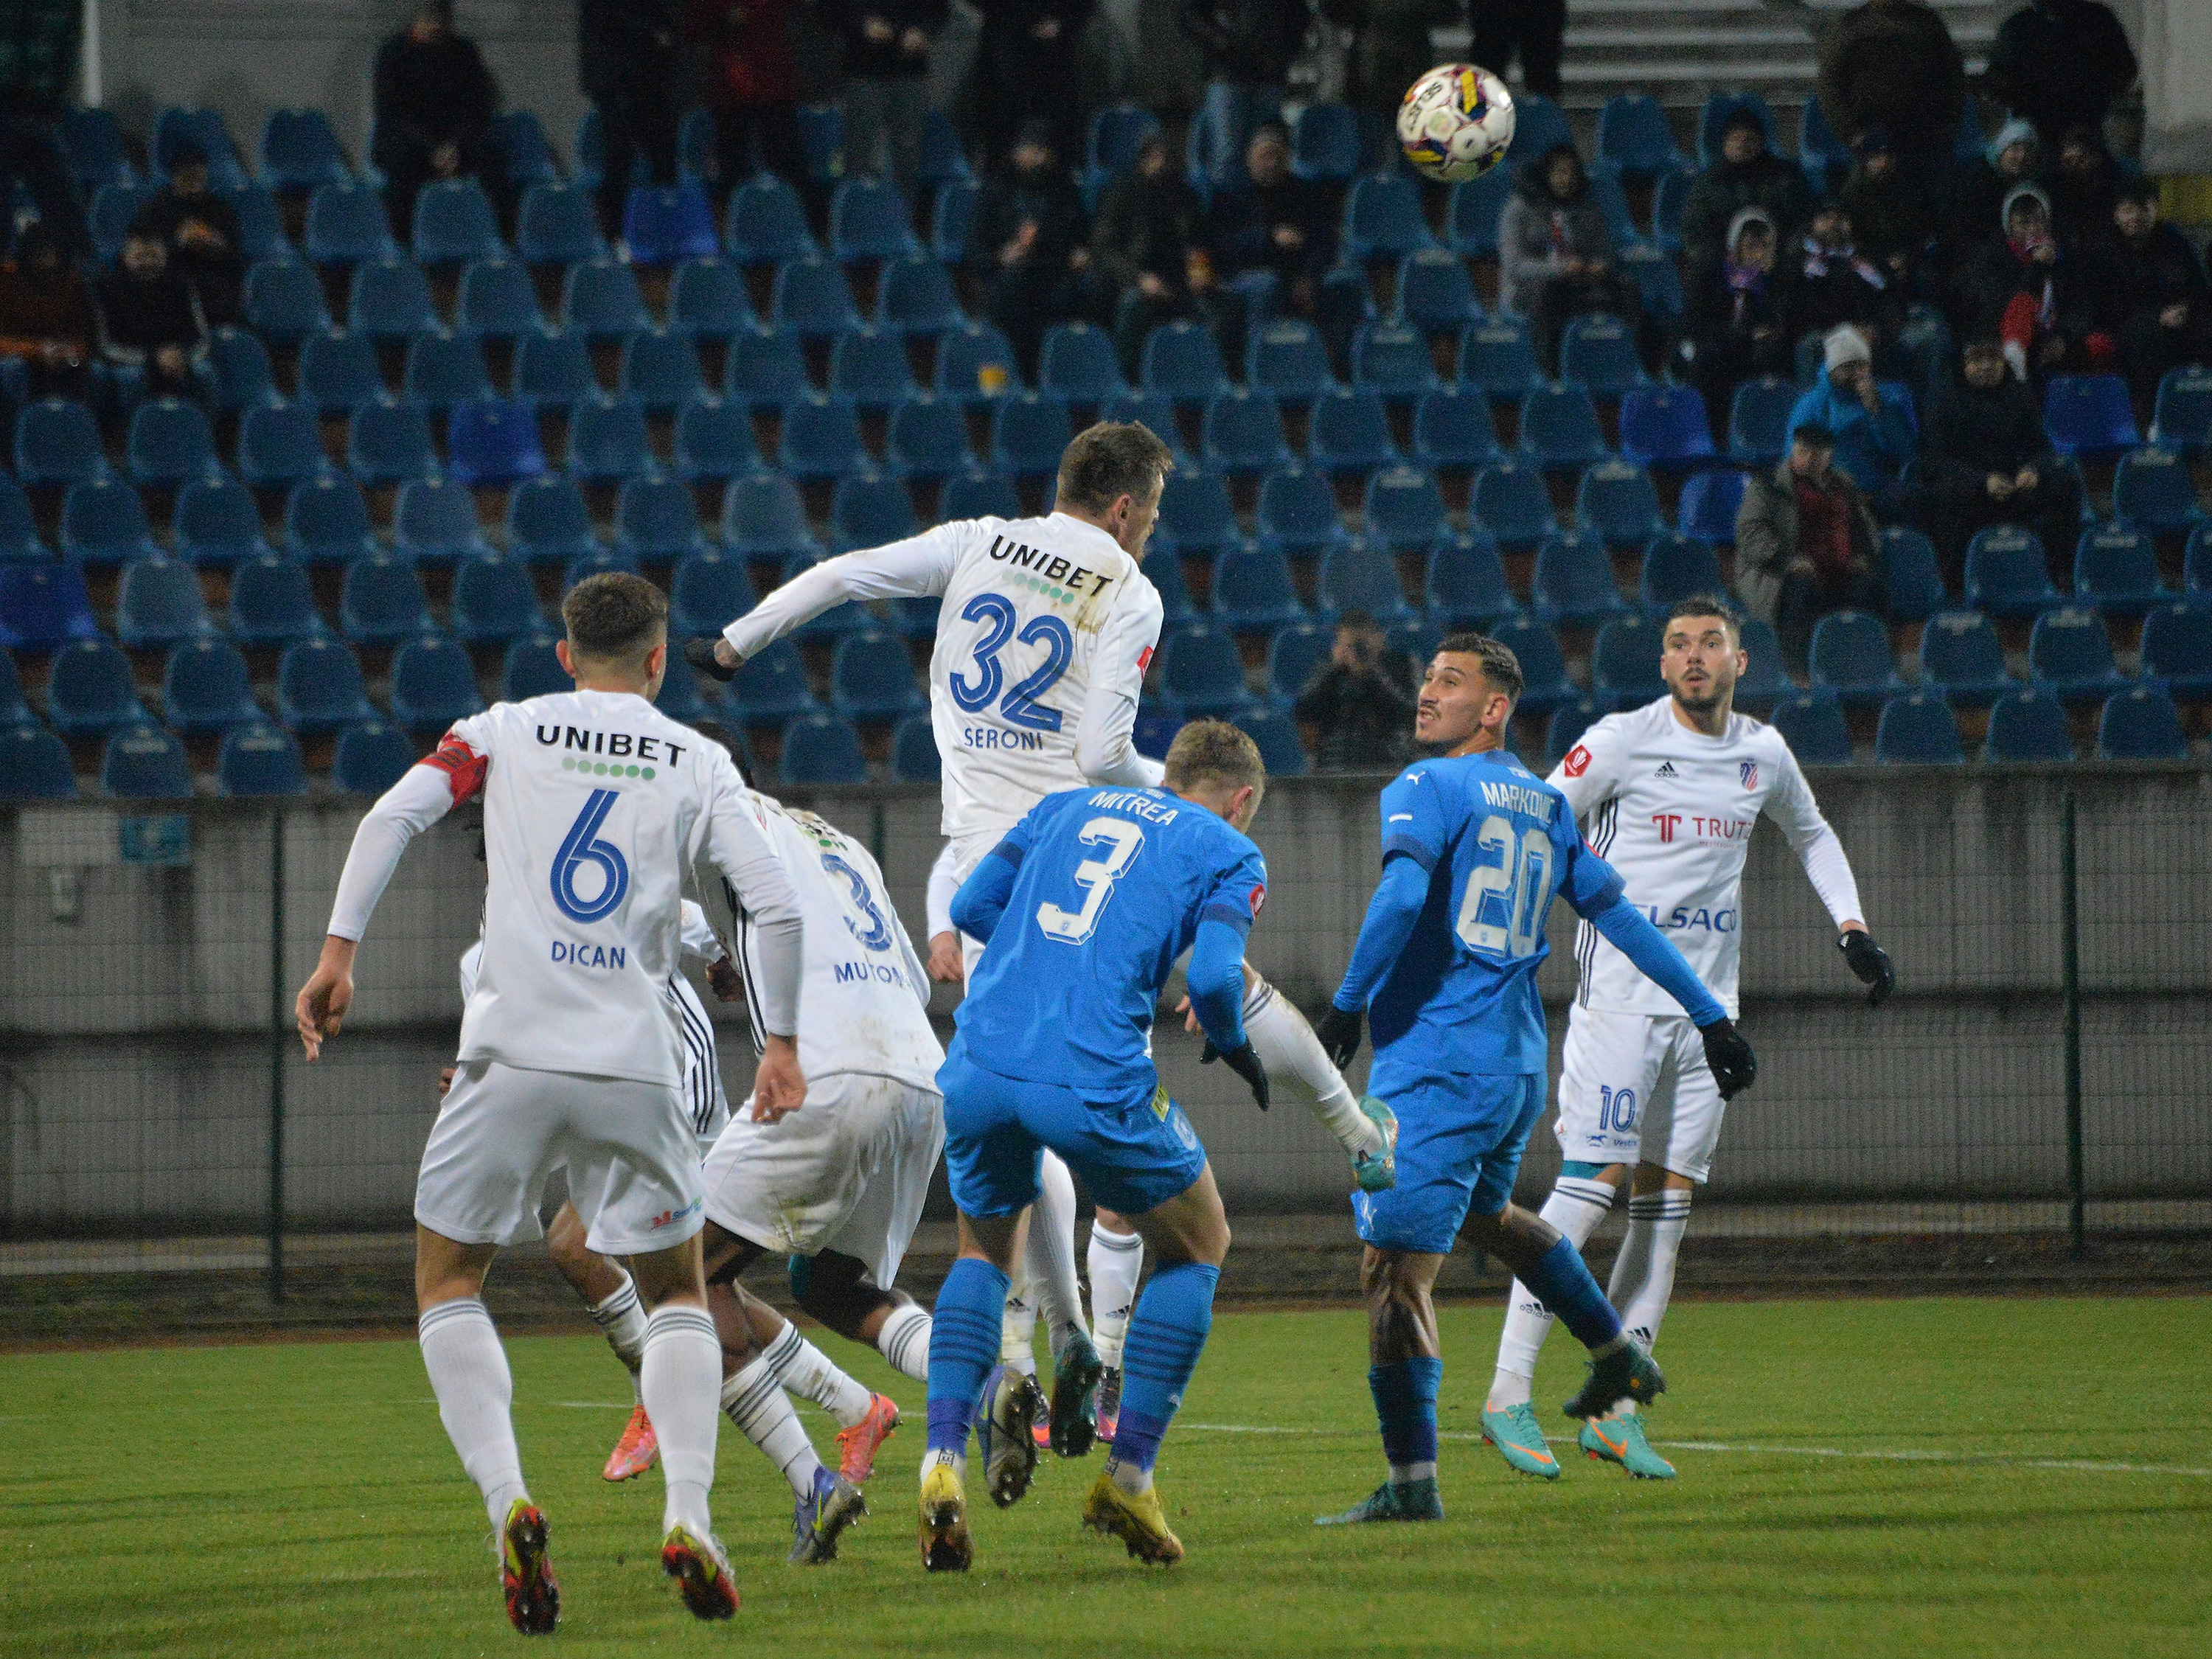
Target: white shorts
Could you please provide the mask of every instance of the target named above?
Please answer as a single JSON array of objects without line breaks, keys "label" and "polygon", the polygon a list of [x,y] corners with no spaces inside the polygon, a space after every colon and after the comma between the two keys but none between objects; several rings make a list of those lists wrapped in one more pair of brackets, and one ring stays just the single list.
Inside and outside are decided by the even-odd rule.
[{"label": "white shorts", "polygon": [[764,1249],[804,1257],[830,1249],[863,1261],[879,1286],[890,1287],[916,1226],[945,1140],[942,1101],[938,1093],[882,1076],[854,1073],[810,1079],[805,1105],[775,1125],[752,1122],[750,1100],[736,1110],[705,1164],[706,1215],[717,1224]]},{"label": "white shorts", "polygon": [[457,1243],[501,1244],[544,1237],[539,1214],[547,1177],[566,1164],[570,1201],[586,1224],[589,1248],[605,1255],[635,1255],[667,1249],[696,1234],[703,1224],[697,1141],[675,1087],[626,1079],[511,1067],[491,1060],[460,1064],[424,1147],[414,1213],[419,1224]]},{"label": "white shorts", "polygon": [[1571,1011],[1564,1047],[1555,1132],[1565,1159],[1601,1164],[1650,1163],[1701,1183],[1708,1177],[1725,1108],[1705,1056],[1702,1036],[1689,1018],[1595,1011],[1577,1005]]}]

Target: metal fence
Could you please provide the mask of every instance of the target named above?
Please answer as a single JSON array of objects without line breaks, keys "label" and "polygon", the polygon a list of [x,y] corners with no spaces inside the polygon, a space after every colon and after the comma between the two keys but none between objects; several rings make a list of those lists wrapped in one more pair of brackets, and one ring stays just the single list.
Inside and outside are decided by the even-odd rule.
[{"label": "metal fence", "polygon": [[[1792,854],[1769,829],[1753,839],[1744,899],[1744,1025],[1762,1054],[1759,1086],[1731,1110],[1703,1225],[1773,1235],[2039,1233],[2056,1240],[2153,1230],[2212,1231],[2212,772],[2180,767],[1830,771],[1814,783],[1857,871],[1869,920],[1899,964],[1898,997],[1870,1012]],[[322,1064],[304,1065],[291,1032],[291,998],[313,963],[359,802],[208,802],[148,817],[91,803],[0,811],[0,1279],[99,1268],[264,1267],[281,1286],[286,1255],[319,1261],[406,1226],[416,1164],[460,1013],[455,963],[477,931],[483,878],[476,823],[459,812],[410,850],[361,953],[356,1009]],[[1376,870],[1376,779],[1279,781],[1255,827],[1271,864],[1271,900],[1250,943],[1255,964],[1310,1010],[1340,974]],[[1163,1074],[1198,1119],[1233,1210],[1337,1212],[1347,1183],[1334,1146],[1287,1102],[1263,1118],[1189,1041],[1162,1032]],[[933,793],[823,791],[807,802],[876,846],[908,926],[920,935],[924,877],[939,845]],[[1558,908],[1543,983],[1558,1043],[1572,984],[1570,915]],[[740,1012],[720,1005],[726,1080],[738,1099],[751,1067]],[[1541,1194],[1558,1164],[1548,1128],[1538,1129],[1524,1174],[1523,1194]]]}]

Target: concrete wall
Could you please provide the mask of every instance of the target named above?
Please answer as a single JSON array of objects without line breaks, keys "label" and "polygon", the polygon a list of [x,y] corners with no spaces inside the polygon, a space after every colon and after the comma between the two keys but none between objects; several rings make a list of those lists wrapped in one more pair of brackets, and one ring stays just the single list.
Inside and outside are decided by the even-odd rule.
[{"label": "concrete wall", "polygon": [[[2066,1164],[2060,1008],[2059,780],[2048,775],[1869,772],[1823,776],[1821,797],[1857,867],[1868,916],[1899,962],[1900,997],[1879,1014],[1864,1008],[1794,858],[1770,830],[1753,839],[1745,897],[1746,1025],[1762,1054],[1760,1085],[1736,1108],[1712,1185],[1723,1195],[1841,1198],[2058,1194]],[[192,814],[190,864],[155,869],[116,862],[116,816],[99,805],[0,815],[0,1233],[177,1226],[252,1219],[264,1205],[273,1004],[280,1020],[313,959],[356,809],[337,804],[286,814],[284,963],[271,999],[270,818],[247,804],[208,804]],[[2193,769],[2079,776],[2086,1150],[2091,1190],[2104,1196],[2200,1194],[2212,1180],[2212,1128],[2202,1107],[2202,1081],[2212,1056],[2212,777]],[[410,852],[362,952],[356,1012],[327,1060],[310,1068],[282,1037],[290,1212],[306,1225],[402,1216],[459,1010],[453,964],[477,930],[482,880],[473,825],[455,819]],[[1255,963],[1304,1006],[1316,1006],[1342,969],[1376,868],[1373,783],[1284,781],[1273,790],[1257,829],[1271,864],[1271,899],[1251,945]],[[1262,1117],[1219,1068],[1199,1068],[1193,1041],[1162,1033],[1164,1079],[1194,1109],[1225,1188],[1247,1206],[1334,1203],[1344,1189],[1340,1159],[1293,1102]],[[919,930],[926,872],[938,846],[933,799],[897,792],[822,798],[815,805],[878,846],[902,916]],[[1572,985],[1571,917],[1558,909],[1544,980],[1557,1043]],[[728,1085],[740,1095],[751,1063],[743,1020],[720,1009]],[[1540,1128],[1528,1179],[1548,1180],[1557,1152]]]}]

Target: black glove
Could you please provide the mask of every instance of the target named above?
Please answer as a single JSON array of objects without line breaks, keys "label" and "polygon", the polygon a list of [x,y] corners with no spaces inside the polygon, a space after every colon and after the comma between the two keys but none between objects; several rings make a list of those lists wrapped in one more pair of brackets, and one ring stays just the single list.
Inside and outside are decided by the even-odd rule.
[{"label": "black glove", "polygon": [[1260,1109],[1266,1111],[1270,1106],[1270,1089],[1265,1071],[1249,1042],[1241,1047],[1225,1053],[1218,1049],[1209,1037],[1202,1049],[1201,1064],[1209,1064],[1218,1060],[1224,1061],[1247,1083]]},{"label": "black glove", "polygon": [[718,660],[714,653],[715,638],[696,637],[685,641],[683,651],[684,660],[692,668],[706,673],[720,683],[727,684],[733,679],[738,671],[737,666],[726,666]]},{"label": "black glove", "polygon": [[1340,1011],[1331,1003],[1315,1026],[1316,1034],[1329,1060],[1340,1071],[1348,1066],[1361,1045],[1364,1024],[1363,1012]]},{"label": "black glove", "polygon": [[1895,988],[1895,973],[1891,959],[1866,931],[1856,930],[1842,933],[1837,943],[1853,974],[1870,988],[1868,1000],[1869,1006],[1880,1006]]},{"label": "black glove", "polygon": [[1724,1102],[1753,1085],[1757,1075],[1757,1060],[1752,1048],[1730,1021],[1725,1018],[1699,1028],[1707,1061]]}]

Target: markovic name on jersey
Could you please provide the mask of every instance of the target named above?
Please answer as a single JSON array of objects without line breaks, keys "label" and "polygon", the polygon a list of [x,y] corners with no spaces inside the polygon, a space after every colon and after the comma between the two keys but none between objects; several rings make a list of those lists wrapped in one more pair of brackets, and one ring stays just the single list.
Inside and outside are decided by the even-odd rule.
[{"label": "markovic name on jersey", "polygon": [[1484,781],[1479,786],[1486,805],[1495,809],[1522,813],[1546,824],[1551,823],[1560,799],[1548,790],[1515,784]]}]

